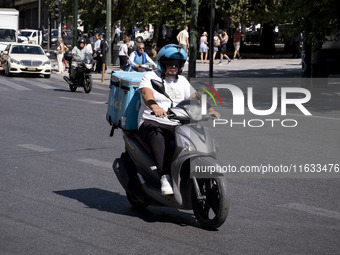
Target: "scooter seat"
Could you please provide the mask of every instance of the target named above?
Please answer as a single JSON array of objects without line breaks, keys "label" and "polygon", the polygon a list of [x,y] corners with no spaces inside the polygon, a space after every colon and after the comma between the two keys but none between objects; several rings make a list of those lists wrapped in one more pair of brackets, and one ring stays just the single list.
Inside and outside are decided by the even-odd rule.
[{"label": "scooter seat", "polygon": [[137,131],[130,131],[128,132],[129,136],[130,136],[136,139],[140,145],[144,148],[149,155],[152,155],[151,149],[149,145],[149,144],[146,143],[139,134],[139,132]]}]

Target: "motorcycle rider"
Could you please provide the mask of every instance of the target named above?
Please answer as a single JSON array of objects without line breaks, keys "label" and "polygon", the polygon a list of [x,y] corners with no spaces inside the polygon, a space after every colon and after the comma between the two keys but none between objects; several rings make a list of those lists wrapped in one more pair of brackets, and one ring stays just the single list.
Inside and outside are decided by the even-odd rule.
[{"label": "motorcycle rider", "polygon": [[145,51],[145,47],[144,43],[139,43],[137,46],[137,50],[132,52],[130,55],[129,60],[129,65],[130,65],[132,70],[130,71],[135,71],[143,64],[149,63],[153,65],[155,67],[157,66],[154,62]]},{"label": "motorcycle rider", "polygon": [[91,53],[85,45],[86,40],[82,37],[80,37],[77,42],[77,46],[75,46],[72,50],[72,60],[73,60],[71,65],[70,74],[71,81],[74,82],[74,78],[75,79],[78,66],[78,61],[84,61],[86,57],[87,56],[91,56]]},{"label": "motorcycle rider", "polygon": [[[156,163],[157,171],[161,177],[161,191],[163,195],[169,195],[173,194],[171,183],[169,164],[167,164],[165,159],[169,160],[171,155],[170,146],[171,141],[174,140],[175,128],[180,123],[167,119],[167,111],[171,106],[171,100],[154,90],[151,84],[152,78],[160,81],[164,84],[166,92],[172,100],[174,106],[185,99],[195,98],[195,90],[184,76],[180,75],[182,73],[187,57],[185,50],[179,46],[174,44],[170,44],[163,47],[159,52],[157,60],[158,70],[153,72],[147,72],[144,76],[140,84],[139,89],[141,96],[141,106],[139,111],[138,122],[139,132],[142,138],[149,144]],[[221,115],[211,107],[208,109],[210,115],[215,115],[218,119]]]}]

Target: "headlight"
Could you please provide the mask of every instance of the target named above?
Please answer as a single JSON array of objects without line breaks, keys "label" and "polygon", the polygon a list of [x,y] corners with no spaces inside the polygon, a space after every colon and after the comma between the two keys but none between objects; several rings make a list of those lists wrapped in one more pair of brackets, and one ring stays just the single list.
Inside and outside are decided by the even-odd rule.
[{"label": "headlight", "polygon": [[50,65],[51,64],[50,60],[43,62],[43,65]]},{"label": "headlight", "polygon": [[92,68],[92,64],[85,64],[85,65],[87,69],[91,69]]},{"label": "headlight", "polygon": [[178,143],[180,144],[184,151],[196,151],[196,147],[194,145],[187,137],[180,135],[179,134],[179,139]]},{"label": "headlight", "polygon": [[201,107],[196,105],[190,105],[190,107],[188,107],[188,111],[190,115],[190,118],[196,121],[198,121],[202,119],[202,115],[201,111],[202,111]]},{"label": "headlight", "polygon": [[10,60],[11,63],[20,64],[20,62],[12,58]]}]

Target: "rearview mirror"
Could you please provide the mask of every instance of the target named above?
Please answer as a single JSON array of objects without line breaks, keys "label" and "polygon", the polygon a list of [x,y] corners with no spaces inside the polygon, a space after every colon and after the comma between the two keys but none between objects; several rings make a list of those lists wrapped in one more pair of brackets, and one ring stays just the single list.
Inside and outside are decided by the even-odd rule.
[{"label": "rearview mirror", "polygon": [[165,88],[163,83],[157,80],[153,79],[151,79],[151,83],[153,88],[158,92],[168,97],[168,95],[166,95]]},{"label": "rearview mirror", "polygon": [[158,92],[162,94],[167,97],[167,98],[171,100],[171,108],[173,104],[173,102],[169,95],[165,92],[165,88],[163,83],[157,80],[153,79],[151,79],[151,83],[153,88]]}]

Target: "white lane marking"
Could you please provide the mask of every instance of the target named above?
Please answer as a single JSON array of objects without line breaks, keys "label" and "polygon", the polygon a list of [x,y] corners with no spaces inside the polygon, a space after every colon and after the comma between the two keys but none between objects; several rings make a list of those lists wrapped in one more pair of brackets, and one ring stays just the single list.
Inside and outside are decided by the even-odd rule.
[{"label": "white lane marking", "polygon": [[14,89],[23,91],[28,90],[32,90],[25,87],[19,85],[10,81],[6,80],[7,81],[0,81],[0,84],[7,86],[11,88],[15,88]]},{"label": "white lane marking", "polygon": [[96,95],[104,96],[108,96],[108,94],[99,93],[91,92],[91,94]]},{"label": "white lane marking", "polygon": [[53,149],[44,147],[32,144],[21,144],[17,145],[17,146],[28,149],[40,152],[50,152],[55,150]]},{"label": "white lane marking", "polygon": [[332,218],[334,218],[340,220],[340,213],[335,211],[328,210],[320,208],[308,206],[303,204],[293,203],[287,203],[289,204],[278,205],[276,206],[290,209],[292,209],[316,215],[321,216]]},{"label": "white lane marking", "polygon": [[37,80],[34,81],[27,79],[23,80],[22,81],[24,82],[32,85],[35,86],[46,89],[56,89],[56,87],[53,87],[49,85],[45,84],[42,83]]},{"label": "white lane marking", "polygon": [[110,162],[102,161],[94,159],[87,158],[85,159],[78,159],[78,161],[89,164],[96,165],[94,166],[99,166],[105,168],[111,169],[113,164],[113,162]]},{"label": "white lane marking", "polygon": [[78,101],[87,102],[93,104],[105,104],[108,102],[106,101],[97,101],[85,99],[71,98],[65,97],[61,97],[59,98],[64,99]]}]

